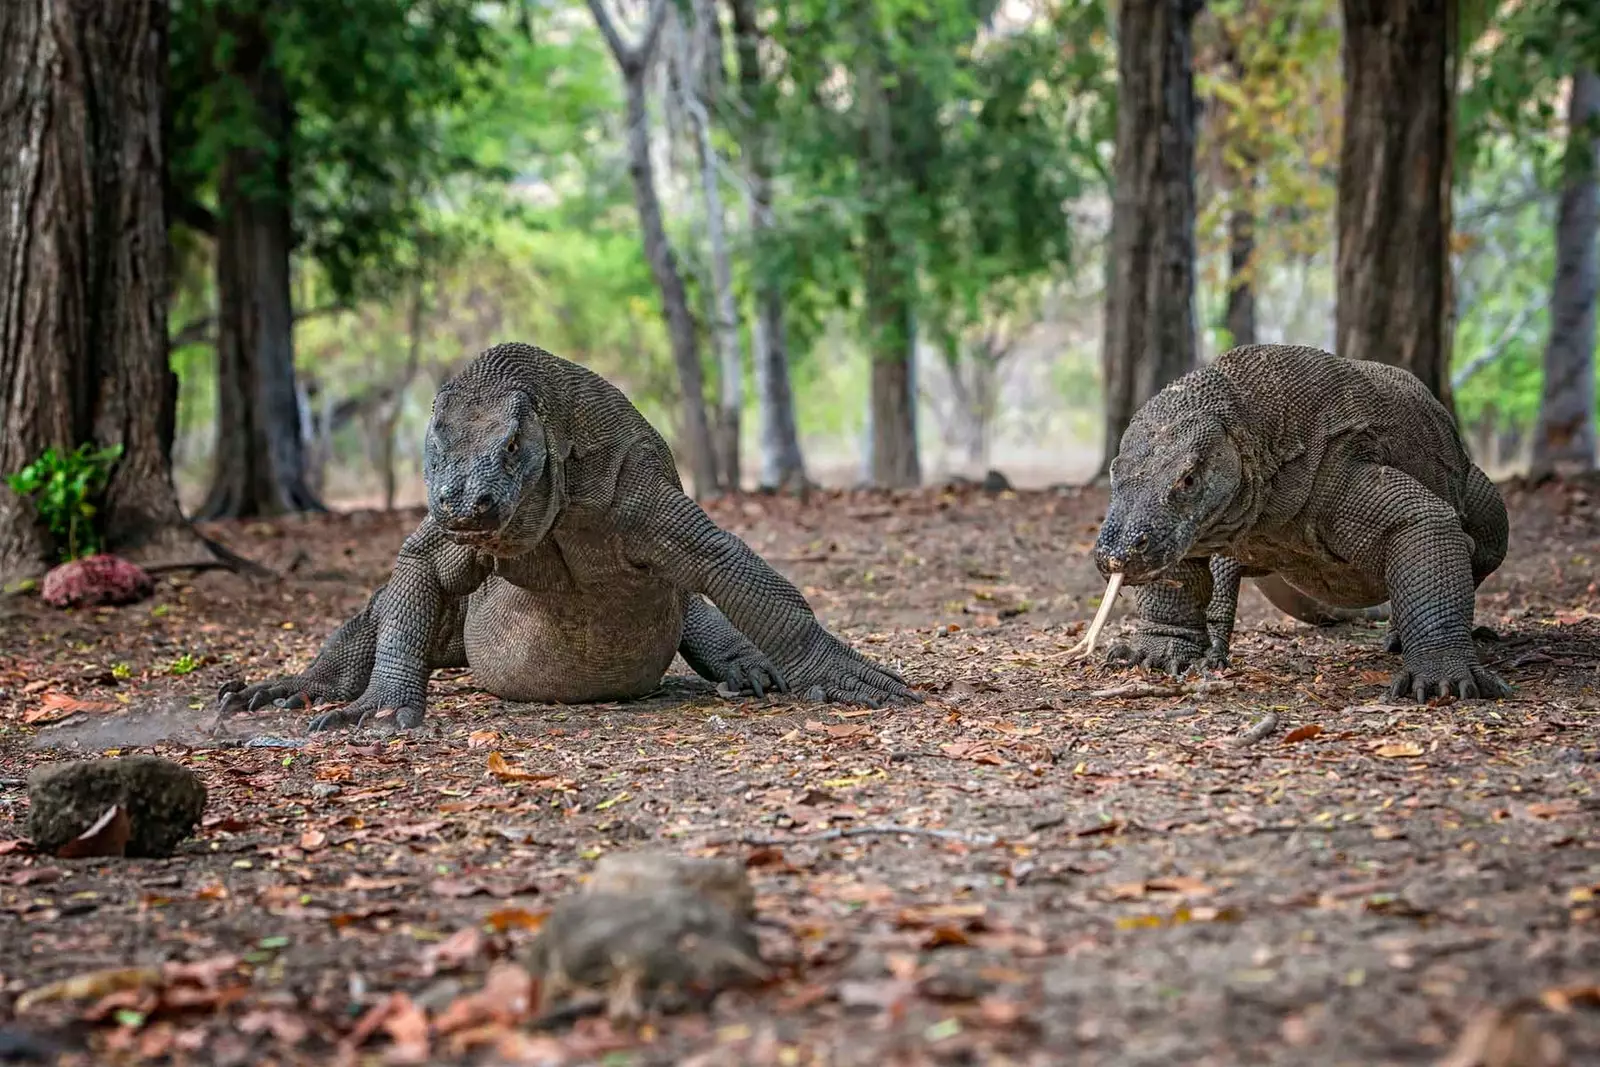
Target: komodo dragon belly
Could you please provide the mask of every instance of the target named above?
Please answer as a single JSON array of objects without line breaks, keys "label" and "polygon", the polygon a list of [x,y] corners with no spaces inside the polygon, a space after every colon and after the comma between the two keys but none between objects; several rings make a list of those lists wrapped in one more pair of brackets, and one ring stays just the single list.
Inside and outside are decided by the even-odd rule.
[{"label": "komodo dragon belly", "polygon": [[683,610],[681,593],[666,585],[637,585],[631,588],[539,594],[494,576],[472,594],[464,627],[465,650],[476,683],[502,699],[527,702],[586,703],[641,697],[658,687],[678,648],[682,636]]},{"label": "komodo dragon belly", "polygon": [[1385,577],[1380,573],[1368,573],[1352,563],[1305,551],[1297,551],[1280,541],[1254,542],[1236,548],[1234,555],[1249,567],[1258,567],[1276,575],[1300,592],[1325,605],[1342,608],[1364,608],[1383,603],[1389,598]]}]

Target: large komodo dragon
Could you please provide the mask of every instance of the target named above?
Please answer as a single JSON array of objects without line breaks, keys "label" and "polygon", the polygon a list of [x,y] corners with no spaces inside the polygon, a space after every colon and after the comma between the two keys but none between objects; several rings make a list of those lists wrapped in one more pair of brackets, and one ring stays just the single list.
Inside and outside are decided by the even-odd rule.
[{"label": "large komodo dragon", "polygon": [[476,683],[505,700],[576,703],[633,698],[655,690],[677,651],[697,673],[741,692],[791,691],[811,699],[869,703],[918,698],[899,675],[854,651],[820,625],[803,596],[738,538],[720,529],[682,490],[671,453],[661,437],[618,389],[586,369],[526,344],[501,344],[480,354],[439,390],[426,432],[423,461],[429,513],[401,547],[389,582],[332,635],[304,674],[252,684],[230,683],[221,692],[222,711],[280,701],[297,705],[352,702],[312,719],[312,731],[360,723],[388,708],[403,729],[423,721],[427,682],[434,667],[470,666]]},{"label": "large komodo dragon", "polygon": [[1344,359],[1308,346],[1259,345],[1236,348],[1164,388],[1134,416],[1111,466],[1111,499],[1094,551],[1098,570],[1135,588],[1139,619],[1130,638],[1109,650],[1111,660],[1184,671],[1197,664],[1219,666],[1227,663],[1241,577],[1252,577],[1275,605],[1304,621],[1324,623],[1353,609],[1391,603],[1386,651],[1402,653],[1403,666],[1390,684],[1390,698],[1504,697],[1510,687],[1480,664],[1473,642],[1474,591],[1506,556],[1508,516],[1496,486],[1470,461],[1452,417],[1413,374],[1388,365]]}]

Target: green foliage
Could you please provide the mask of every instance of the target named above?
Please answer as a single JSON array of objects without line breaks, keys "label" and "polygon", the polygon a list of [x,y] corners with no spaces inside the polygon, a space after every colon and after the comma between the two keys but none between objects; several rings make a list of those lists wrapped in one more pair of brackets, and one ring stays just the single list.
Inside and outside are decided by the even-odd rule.
[{"label": "green foliage", "polygon": [[[500,7],[467,0],[343,0],[337,4],[321,0],[174,0],[171,32],[173,120],[171,176],[178,204],[223,207],[215,203],[222,161],[237,148],[254,151],[258,168],[240,183],[246,196],[289,198],[299,252],[320,265],[332,290],[342,299],[393,288],[417,256],[414,244],[424,227],[428,197],[455,173],[493,170],[494,161],[474,155],[451,125],[486,89],[503,35],[495,33],[490,17],[510,18]],[[283,113],[228,70],[236,53],[263,47],[287,97]],[[288,169],[288,189],[279,188],[272,174],[280,165]],[[287,142],[280,143],[279,124],[288,124]]]},{"label": "green foliage", "polygon": [[38,459],[6,478],[7,486],[20,497],[33,498],[38,513],[44,518],[64,562],[95,554],[100,549],[101,535],[96,522],[98,498],[108,481],[111,469],[123,452],[121,444],[99,449],[86,442],[71,452],[62,452],[52,447],[44,451]]}]

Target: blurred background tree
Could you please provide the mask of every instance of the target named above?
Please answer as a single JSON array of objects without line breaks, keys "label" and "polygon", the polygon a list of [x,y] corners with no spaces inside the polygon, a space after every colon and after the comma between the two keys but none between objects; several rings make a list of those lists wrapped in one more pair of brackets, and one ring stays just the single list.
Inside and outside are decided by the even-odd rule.
[{"label": "blurred background tree", "polygon": [[[122,458],[151,472],[169,461],[183,506],[203,517],[418,502],[420,433],[438,382],[496,340],[526,339],[593,368],[622,386],[671,441],[695,492],[833,484],[912,485],[1002,467],[1018,485],[1089,480],[1103,465],[1131,409],[1172,377],[1237,343],[1294,340],[1411,366],[1455,407],[1474,452],[1494,473],[1594,465],[1595,128],[1600,29],[1582,0],[1302,0],[501,0],[174,0],[165,7],[166,102],[163,310],[177,389],[174,417],[152,423],[157,459]],[[116,444],[90,417],[17,412],[5,454],[16,470],[44,449]],[[24,71],[41,33],[33,2],[7,8],[6,41]],[[1361,162],[1382,145],[1430,168],[1429,193]],[[1420,60],[1399,73],[1383,51],[1405,38]],[[2,82],[9,102],[36,99],[42,90],[13,75]],[[115,0],[108,12],[146,11],[137,0]],[[1383,106],[1397,92],[1428,106]]]}]

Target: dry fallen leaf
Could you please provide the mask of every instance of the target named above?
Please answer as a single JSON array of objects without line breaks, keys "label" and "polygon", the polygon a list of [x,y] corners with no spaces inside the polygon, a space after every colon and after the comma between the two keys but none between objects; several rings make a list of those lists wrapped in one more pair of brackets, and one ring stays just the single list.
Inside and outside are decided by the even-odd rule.
[{"label": "dry fallen leaf", "polygon": [[1379,744],[1374,750],[1374,754],[1382,758],[1408,758],[1422,755],[1424,750],[1421,745],[1415,742],[1390,742]]},{"label": "dry fallen leaf", "polygon": [[125,808],[119,804],[108,808],[96,822],[82,834],[57,850],[56,855],[62,858],[114,857],[123,855],[132,830],[131,821]]},{"label": "dry fallen leaf", "polygon": [[1544,1032],[1533,1018],[1522,1011],[1491,1009],[1479,1013],[1468,1024],[1457,1043],[1446,1058],[1439,1062],[1438,1067],[1559,1067],[1563,1062],[1563,1050],[1554,1037]]},{"label": "dry fallen leaf", "polygon": [[1318,737],[1323,731],[1321,725],[1313,723],[1297,727],[1284,736],[1281,744],[1288,745]]},{"label": "dry fallen leaf", "polygon": [[84,973],[44,985],[23,994],[17,1001],[13,1010],[18,1016],[25,1013],[35,1006],[53,1001],[98,999],[119,991],[155,987],[163,980],[163,972],[158,966],[108,969]]},{"label": "dry fallen leaf", "polygon": [[966,740],[941,744],[940,751],[949,758],[967,760],[974,762],[998,766],[1006,766],[1006,761],[996,751],[992,743],[985,740]]},{"label": "dry fallen leaf", "polygon": [[327,834],[323,831],[314,829],[303,832],[300,838],[300,847],[308,852],[320,849],[327,844]]},{"label": "dry fallen leaf", "polygon": [[498,750],[490,753],[487,759],[487,768],[490,774],[503,782],[520,781],[547,781],[555,776],[547,774],[538,774],[519,770],[511,766]]},{"label": "dry fallen leaf", "polygon": [[484,937],[476,927],[463,927],[445,939],[429,947],[423,954],[423,972],[427,975],[461,968],[477,958],[482,953],[484,946]]},{"label": "dry fallen leaf", "polygon": [[528,972],[518,964],[501,962],[491,968],[481,990],[457,999],[441,1014],[434,1026],[442,1036],[487,1023],[509,1026],[522,1022],[530,1013],[533,1003],[534,983]]},{"label": "dry fallen leaf", "polygon": [[120,706],[115,703],[84,701],[58,691],[49,693],[42,697],[37,707],[25,712],[22,719],[25,724],[38,724],[56,722],[76,713],[103,713],[116,710]]}]

